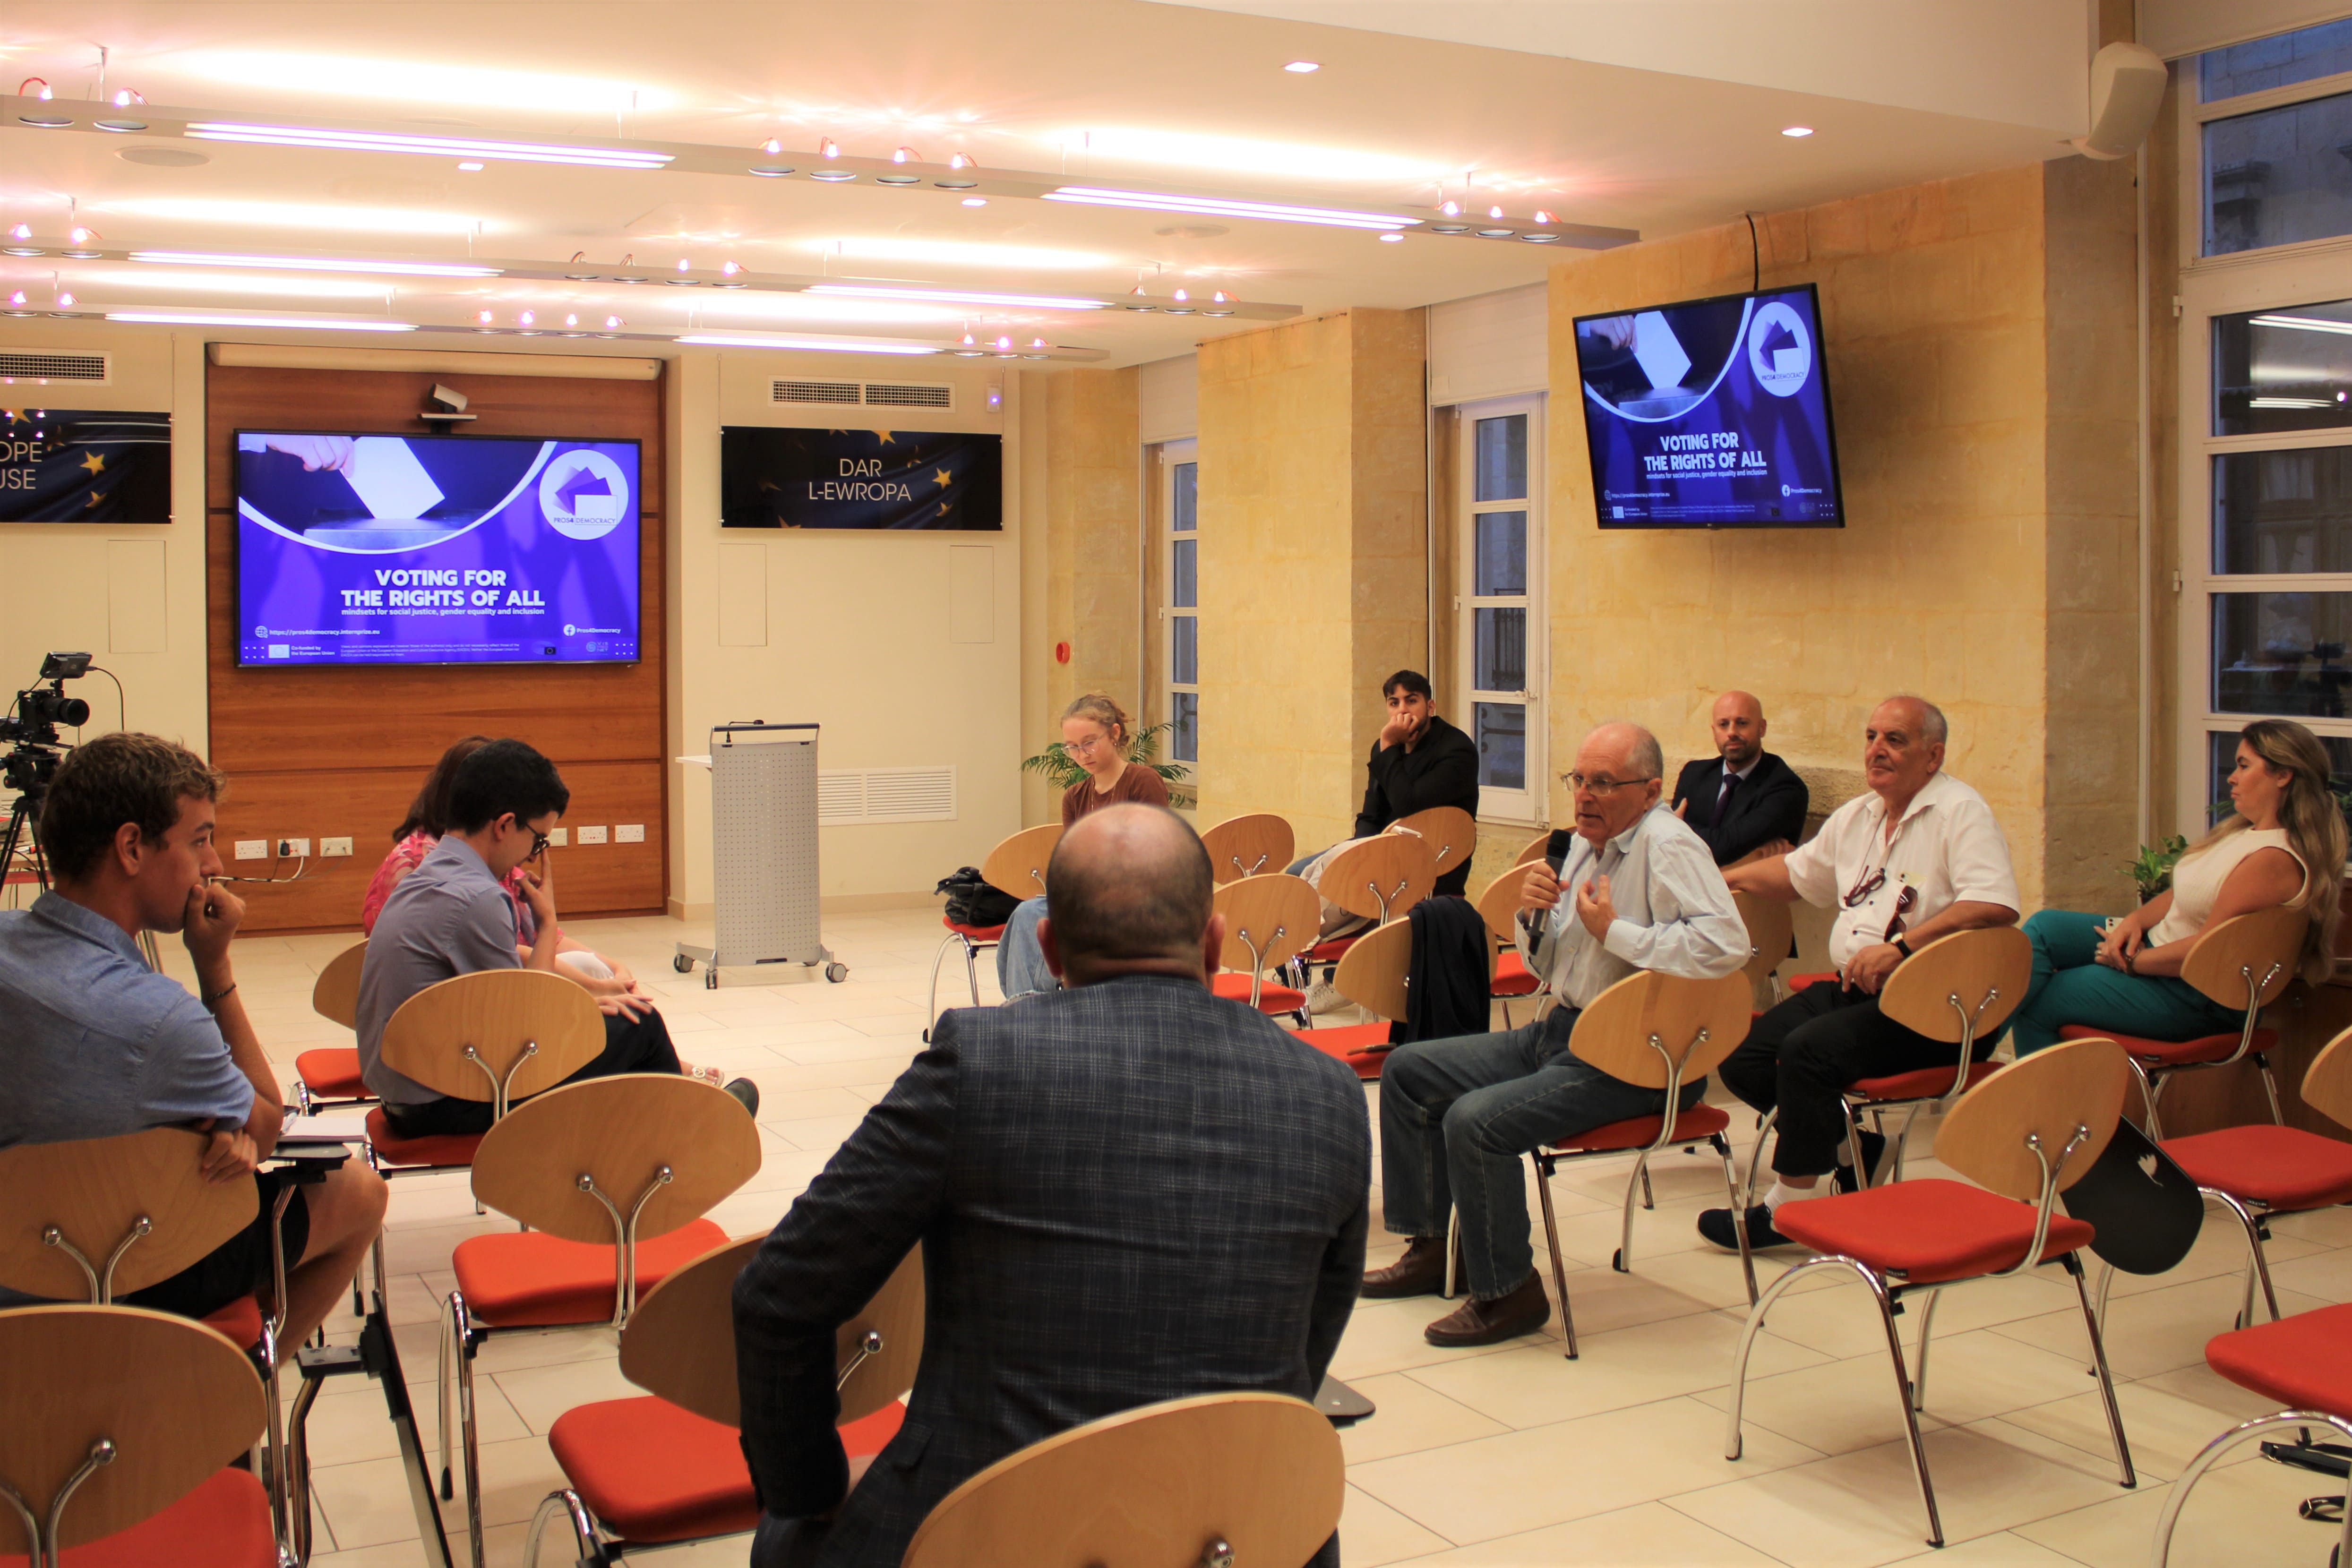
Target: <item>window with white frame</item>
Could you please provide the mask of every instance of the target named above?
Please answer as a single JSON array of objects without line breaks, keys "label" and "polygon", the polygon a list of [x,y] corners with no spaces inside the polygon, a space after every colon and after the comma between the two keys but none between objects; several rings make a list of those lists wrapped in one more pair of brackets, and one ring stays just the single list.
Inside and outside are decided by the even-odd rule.
[{"label": "window with white frame", "polygon": [[1188,765],[1188,778],[1197,782],[1199,757],[1199,716],[1197,442],[1169,443],[1161,448],[1160,516],[1164,521],[1164,594],[1161,663],[1166,705],[1163,710],[1171,727],[1166,755],[1170,760]]},{"label": "window with white frame", "polygon": [[1475,742],[1479,759],[1480,816],[1496,821],[1533,823],[1545,820],[1546,789],[1541,700],[1546,626],[1542,591],[1542,396],[1537,395],[1465,404],[1459,410],[1461,494],[1457,579],[1457,663],[1464,699],[1455,717]]},{"label": "window with white frame", "polygon": [[2336,22],[2207,53],[2183,67],[2182,209],[2199,216],[2181,232],[2181,735],[2179,821],[2193,838],[2222,802],[2237,731],[2256,716],[2291,717],[2313,728],[2329,752],[2339,791],[2352,774],[2352,22]]}]

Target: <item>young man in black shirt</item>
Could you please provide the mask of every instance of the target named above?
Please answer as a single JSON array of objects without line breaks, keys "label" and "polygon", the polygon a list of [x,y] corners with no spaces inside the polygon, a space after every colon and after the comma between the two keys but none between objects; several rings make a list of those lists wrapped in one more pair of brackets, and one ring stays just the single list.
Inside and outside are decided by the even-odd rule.
[{"label": "young man in black shirt", "polygon": [[[1389,717],[1368,757],[1368,785],[1352,837],[1373,837],[1400,819],[1433,807],[1455,806],[1476,818],[1479,794],[1477,750],[1471,737],[1435,714],[1430,682],[1419,672],[1400,669],[1383,685]],[[1435,883],[1435,894],[1460,895],[1465,891],[1471,862],[1466,856]]]}]

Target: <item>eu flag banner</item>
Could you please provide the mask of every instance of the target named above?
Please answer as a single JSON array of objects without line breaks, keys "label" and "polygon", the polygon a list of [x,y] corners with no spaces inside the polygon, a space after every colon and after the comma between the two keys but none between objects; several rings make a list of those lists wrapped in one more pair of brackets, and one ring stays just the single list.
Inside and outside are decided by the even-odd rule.
[{"label": "eu flag banner", "polygon": [[962,530],[1002,529],[1002,437],[996,434],[726,426],[722,431],[722,525],[729,528]]},{"label": "eu flag banner", "polygon": [[170,522],[170,413],[23,408],[0,408],[0,523],[164,524]]}]

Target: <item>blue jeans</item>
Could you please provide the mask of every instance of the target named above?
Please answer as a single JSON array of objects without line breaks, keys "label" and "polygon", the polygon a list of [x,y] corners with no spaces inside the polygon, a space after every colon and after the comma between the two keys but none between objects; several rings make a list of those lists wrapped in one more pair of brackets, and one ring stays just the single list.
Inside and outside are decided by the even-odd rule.
[{"label": "blue jeans", "polygon": [[2044,909],[2027,919],[2023,928],[2032,946],[2032,978],[2011,1026],[2016,1051],[2021,1058],[2059,1041],[2061,1025],[2078,1024],[2160,1040],[2182,1040],[2236,1030],[2243,1021],[2242,1012],[2222,1007],[2178,977],[2133,976],[2095,963],[2102,916],[2074,912]]},{"label": "blue jeans", "polygon": [[[1568,1047],[1578,1012],[1563,1006],[1544,1019],[1512,1030],[1404,1045],[1391,1053],[1382,1070],[1380,1095],[1385,1223],[1391,1232],[1421,1238],[1444,1238],[1450,1207],[1459,1210],[1466,1283],[1474,1298],[1494,1301],[1519,1287],[1534,1271],[1523,1156],[1534,1148],[1616,1122],[1663,1113],[1664,1092],[1630,1085],[1580,1061]],[[1681,1107],[1696,1104],[1705,1091],[1704,1079],[1683,1087]]]},{"label": "blue jeans", "polygon": [[1042,895],[1021,902],[1006,923],[997,952],[997,971],[1003,1000],[1011,1001],[1021,996],[1060,989],[1060,982],[1045,963],[1035,927],[1048,914],[1046,898]]}]

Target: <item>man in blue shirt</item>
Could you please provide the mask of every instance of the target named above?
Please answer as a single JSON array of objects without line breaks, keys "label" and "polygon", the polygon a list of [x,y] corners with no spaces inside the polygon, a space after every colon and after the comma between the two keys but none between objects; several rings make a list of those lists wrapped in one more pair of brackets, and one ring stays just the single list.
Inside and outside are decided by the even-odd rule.
[{"label": "man in blue shirt", "polygon": [[[188,749],[152,736],[116,732],[78,747],[59,765],[43,809],[38,836],[57,886],[26,910],[0,913],[0,1147],[116,1136],[168,1125],[194,1126],[209,1136],[193,1180],[230,1181],[250,1175],[276,1145],[284,1113],[279,1087],[238,998],[229,954],[244,905],[213,879],[223,872],[212,838],[223,778]],[[289,1270],[284,1344],[299,1346],[332,1310],[381,1227],[385,1199],[383,1179],[352,1160],[319,1185],[296,1188],[282,1223]],[[278,1183],[263,1172],[255,1225],[184,1272],[123,1300],[200,1318],[255,1291],[269,1275],[268,1219]],[[145,931],[181,934],[198,977],[199,996],[147,967],[136,942]]]}]

